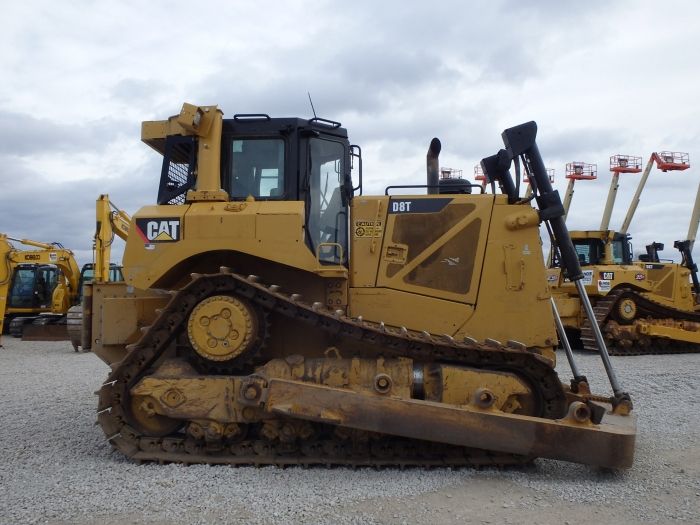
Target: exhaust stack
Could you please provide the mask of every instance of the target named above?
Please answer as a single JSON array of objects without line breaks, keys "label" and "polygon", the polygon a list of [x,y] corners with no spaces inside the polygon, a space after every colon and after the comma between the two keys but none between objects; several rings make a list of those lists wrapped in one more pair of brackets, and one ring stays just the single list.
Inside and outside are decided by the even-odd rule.
[{"label": "exhaust stack", "polygon": [[426,158],[427,170],[427,178],[428,194],[439,194],[439,156],[441,149],[441,141],[437,138],[432,138]]}]

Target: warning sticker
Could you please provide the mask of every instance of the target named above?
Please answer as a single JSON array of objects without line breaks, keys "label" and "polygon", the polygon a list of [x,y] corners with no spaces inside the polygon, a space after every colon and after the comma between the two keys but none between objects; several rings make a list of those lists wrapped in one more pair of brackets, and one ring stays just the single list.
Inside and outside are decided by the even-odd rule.
[{"label": "warning sticker", "polygon": [[364,237],[381,237],[383,232],[383,220],[356,220],[354,223],[354,236],[359,238]]},{"label": "warning sticker", "polygon": [[609,292],[611,289],[611,282],[608,280],[598,280],[598,291],[601,292]]},{"label": "warning sticker", "polygon": [[581,273],[583,273],[582,283],[585,285],[591,285],[593,282],[593,271],[591,270],[585,270]]}]

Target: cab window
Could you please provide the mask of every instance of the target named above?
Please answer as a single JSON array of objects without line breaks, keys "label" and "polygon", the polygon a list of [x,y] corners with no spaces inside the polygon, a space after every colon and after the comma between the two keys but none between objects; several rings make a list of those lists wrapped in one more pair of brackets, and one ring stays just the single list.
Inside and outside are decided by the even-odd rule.
[{"label": "cab window", "polygon": [[588,239],[584,240],[575,240],[574,245],[579,261],[580,265],[592,265],[599,264],[603,256],[603,243],[597,239]]},{"label": "cab window", "polygon": [[285,145],[283,139],[234,139],[232,143],[231,168],[231,178],[229,182],[229,194],[232,199],[244,199],[251,196],[257,199],[281,199],[284,195],[284,161]]},{"label": "cab window", "polygon": [[332,264],[340,264],[345,262],[347,257],[347,222],[348,218],[347,205],[343,198],[341,190],[343,185],[345,154],[345,149],[342,143],[323,139],[315,138],[310,141],[310,151],[309,160],[310,164],[308,204],[308,217],[307,224],[309,236],[314,250],[318,249],[321,262]]},{"label": "cab window", "polygon": [[626,240],[620,239],[612,242],[612,248],[613,260],[615,264],[627,264],[631,263],[632,259],[632,252],[630,243]]}]

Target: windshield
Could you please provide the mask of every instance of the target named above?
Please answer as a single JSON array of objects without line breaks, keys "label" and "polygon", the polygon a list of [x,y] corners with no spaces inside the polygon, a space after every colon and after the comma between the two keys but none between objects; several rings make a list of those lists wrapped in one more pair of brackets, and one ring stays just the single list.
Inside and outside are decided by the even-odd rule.
[{"label": "windshield", "polygon": [[573,241],[576,252],[578,256],[579,262],[582,265],[599,264],[603,256],[603,243],[597,239],[586,239],[584,240],[575,240]]},{"label": "windshield", "polygon": [[622,241],[614,241],[612,245],[613,249],[613,260],[615,264],[621,264],[625,262],[624,257],[624,245]]},{"label": "windshield", "polygon": [[319,248],[321,262],[332,264],[346,263],[347,257],[347,204],[343,202],[341,188],[343,184],[345,149],[343,143],[317,138],[310,140],[310,159],[308,217],[307,226],[313,249]]},{"label": "windshield", "polygon": [[284,195],[284,139],[237,139],[232,141],[232,172],[229,188],[229,193],[232,199],[244,199],[249,196],[259,199],[272,198],[281,199]]},{"label": "windshield", "polygon": [[[83,285],[94,280],[94,265],[85,265],[81,272],[77,299],[77,303],[82,302],[83,290]],[[109,275],[109,282],[119,282],[124,280],[122,271],[122,267],[110,262]]]},{"label": "windshield", "polygon": [[41,308],[50,306],[52,298],[53,291],[56,286],[58,277],[56,268],[50,267],[30,267],[26,268],[18,268],[15,272],[9,299],[9,306],[16,308]]},{"label": "windshield", "polygon": [[617,239],[612,242],[613,258],[614,264],[629,264],[632,259],[632,252],[631,247],[628,241],[623,239]]}]

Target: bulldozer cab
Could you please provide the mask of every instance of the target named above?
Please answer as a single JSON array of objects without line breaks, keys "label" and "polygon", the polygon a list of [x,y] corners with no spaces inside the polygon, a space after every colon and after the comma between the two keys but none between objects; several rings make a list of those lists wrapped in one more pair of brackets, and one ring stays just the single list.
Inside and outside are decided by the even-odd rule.
[{"label": "bulldozer cab", "polygon": [[[581,266],[611,264],[632,264],[633,254],[631,238],[628,234],[606,231],[570,231],[571,238]],[[555,256],[552,261],[552,268],[560,267],[559,257]]]},{"label": "bulldozer cab", "polygon": [[[350,160],[351,150],[346,131],[339,123],[323,119],[273,118],[263,114],[239,115],[222,121],[220,173],[220,188],[227,192],[229,201],[305,201],[306,243],[322,264],[347,264],[348,240],[347,224],[349,203],[353,194]],[[195,137],[174,135],[166,138],[158,204],[185,204],[187,191],[195,186],[197,159]]]}]

